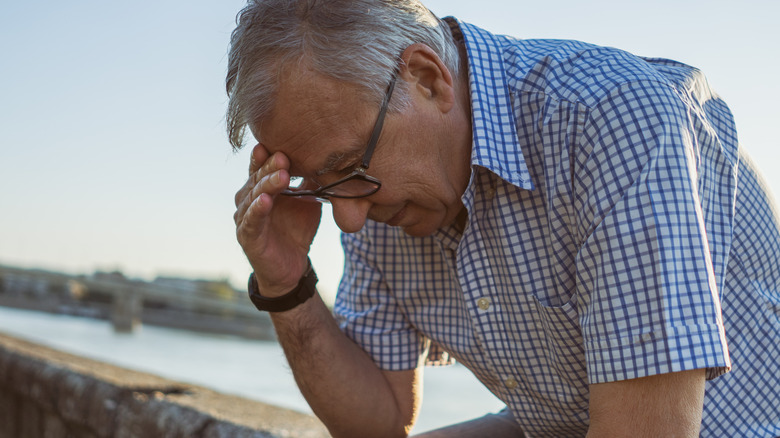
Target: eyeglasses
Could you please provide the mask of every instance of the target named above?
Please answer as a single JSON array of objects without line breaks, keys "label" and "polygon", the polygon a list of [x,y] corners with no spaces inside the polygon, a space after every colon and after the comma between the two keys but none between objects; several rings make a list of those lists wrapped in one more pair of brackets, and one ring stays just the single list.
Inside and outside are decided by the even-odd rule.
[{"label": "eyeglasses", "polygon": [[306,184],[304,178],[299,176],[292,176],[287,190],[281,192],[282,195],[300,198],[311,198],[320,202],[327,203],[332,198],[355,199],[369,196],[377,192],[381,187],[381,182],[377,179],[366,174],[373,153],[382,129],[389,102],[393,93],[398,71],[396,70],[393,74],[384,98],[361,164],[347,176],[332,183],[313,190],[300,189]]}]

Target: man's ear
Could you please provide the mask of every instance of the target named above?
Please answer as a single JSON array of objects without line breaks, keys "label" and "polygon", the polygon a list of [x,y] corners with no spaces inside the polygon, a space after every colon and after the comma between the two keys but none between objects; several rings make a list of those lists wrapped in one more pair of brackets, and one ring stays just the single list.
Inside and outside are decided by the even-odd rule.
[{"label": "man's ear", "polygon": [[416,43],[406,48],[401,56],[403,63],[400,73],[400,77],[407,82],[410,94],[417,92],[424,98],[434,101],[442,112],[447,112],[454,107],[456,97],[454,79],[449,70],[435,52],[427,45],[420,43]]}]

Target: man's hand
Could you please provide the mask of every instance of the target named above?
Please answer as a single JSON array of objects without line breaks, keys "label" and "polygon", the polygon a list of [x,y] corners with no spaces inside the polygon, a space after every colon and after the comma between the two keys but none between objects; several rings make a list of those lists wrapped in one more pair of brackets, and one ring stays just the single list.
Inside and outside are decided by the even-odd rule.
[{"label": "man's hand", "polygon": [[255,273],[259,288],[263,296],[274,297],[282,295],[295,287],[307,268],[307,254],[320,222],[321,208],[320,203],[303,201],[279,195],[288,186],[290,178],[289,170],[290,164],[289,159],[282,153],[271,154],[259,143],[252,151],[248,179],[244,186],[236,193],[235,202],[237,209],[234,215],[237,237]]},{"label": "man's hand", "polygon": [[[272,322],[299,387],[315,413],[326,425],[334,437],[364,437],[405,436],[414,422],[420,401],[422,370],[394,371],[381,371],[366,353],[340,331],[330,311],[317,295],[293,310],[271,314]],[[237,229],[237,237],[255,272],[260,292],[266,297],[276,297],[288,292],[295,287],[307,268],[306,256],[320,221],[322,207],[316,202],[310,202],[279,195],[289,184],[290,159],[281,153],[270,154],[261,144],[253,149],[248,181],[238,192],[235,199],[237,210],[234,217]]]}]

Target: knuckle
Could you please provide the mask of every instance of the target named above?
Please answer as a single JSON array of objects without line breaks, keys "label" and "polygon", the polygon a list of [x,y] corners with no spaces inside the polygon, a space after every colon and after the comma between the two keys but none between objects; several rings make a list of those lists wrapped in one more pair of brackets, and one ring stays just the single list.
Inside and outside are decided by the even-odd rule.
[{"label": "knuckle", "polygon": [[267,174],[271,173],[277,169],[276,156],[278,155],[273,155],[267,159],[263,165],[261,169],[263,172],[263,174]]}]

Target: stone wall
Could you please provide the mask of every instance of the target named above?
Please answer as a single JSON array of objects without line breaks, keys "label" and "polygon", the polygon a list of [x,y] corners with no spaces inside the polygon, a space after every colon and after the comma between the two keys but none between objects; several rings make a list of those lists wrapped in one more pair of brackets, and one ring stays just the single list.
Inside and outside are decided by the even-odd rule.
[{"label": "stone wall", "polygon": [[258,437],[328,437],[328,433],[319,421],[311,416],[235,396],[224,395],[201,387],[179,383],[148,374],[129,370],[61,352],[0,334],[0,438],[121,437],[243,438]]}]

